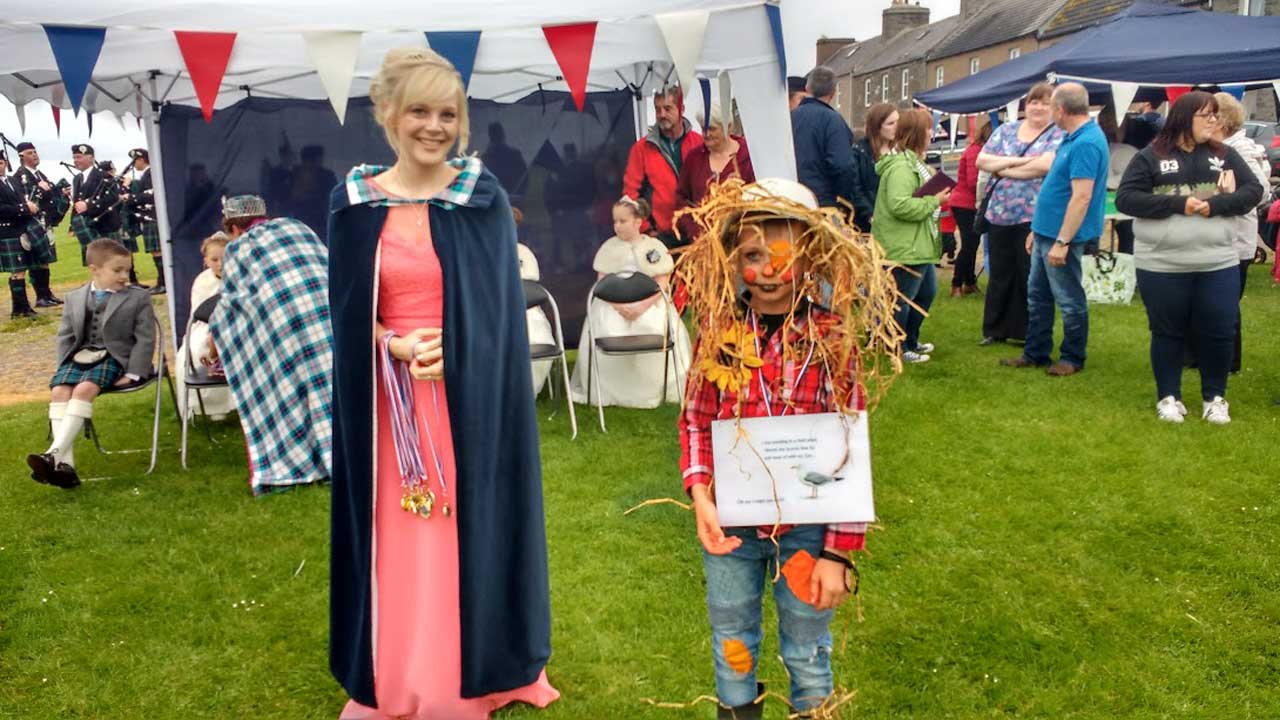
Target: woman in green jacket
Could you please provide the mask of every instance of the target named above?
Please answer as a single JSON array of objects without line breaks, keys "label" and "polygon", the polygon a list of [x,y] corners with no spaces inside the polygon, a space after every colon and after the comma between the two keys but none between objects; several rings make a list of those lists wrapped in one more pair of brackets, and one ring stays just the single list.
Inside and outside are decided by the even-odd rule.
[{"label": "woman in green jacket", "polygon": [[950,189],[934,195],[916,198],[914,194],[933,173],[922,160],[929,141],[932,119],[929,111],[915,109],[901,111],[897,129],[897,145],[899,152],[883,156],[875,166],[880,179],[872,225],[872,234],[884,249],[889,260],[900,265],[892,271],[901,296],[894,319],[906,332],[902,356],[905,362],[916,363],[927,362],[934,345],[919,342],[920,329],[936,293],[935,265],[942,255],[939,225],[940,206],[949,199]]}]

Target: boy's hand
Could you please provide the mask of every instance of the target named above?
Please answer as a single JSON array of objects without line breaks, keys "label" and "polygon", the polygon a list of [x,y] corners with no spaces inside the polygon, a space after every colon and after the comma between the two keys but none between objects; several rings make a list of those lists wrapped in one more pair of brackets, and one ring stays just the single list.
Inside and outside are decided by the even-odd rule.
[{"label": "boy's hand", "polygon": [[705,550],[712,555],[726,555],[739,547],[742,542],[741,538],[726,535],[719,524],[716,507],[707,486],[699,484],[692,487],[692,494],[697,534]]},{"label": "boy's hand", "polygon": [[828,559],[819,559],[814,568],[810,582],[810,596],[809,603],[820,611],[834,609],[850,595],[846,584],[846,567],[842,564]]}]

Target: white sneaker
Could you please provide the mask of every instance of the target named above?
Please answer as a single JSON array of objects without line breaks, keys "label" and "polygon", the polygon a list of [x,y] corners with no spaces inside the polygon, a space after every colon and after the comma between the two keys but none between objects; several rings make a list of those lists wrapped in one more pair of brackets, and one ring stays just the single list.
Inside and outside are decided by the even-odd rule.
[{"label": "white sneaker", "polygon": [[928,362],[930,360],[930,356],[918,351],[906,350],[902,352],[902,360],[907,363],[916,364]]},{"label": "white sneaker", "polygon": [[1210,401],[1205,402],[1202,417],[1205,420],[1213,424],[1224,425],[1230,423],[1229,408],[1227,401],[1220,396],[1216,396]]},{"label": "white sneaker", "polygon": [[915,349],[915,352],[922,354],[926,354],[931,353],[935,350],[934,344],[930,343],[919,343]]},{"label": "white sneaker", "polygon": [[1182,403],[1172,396],[1167,396],[1158,402],[1156,407],[1158,419],[1162,421],[1174,423],[1182,423],[1187,412]]}]

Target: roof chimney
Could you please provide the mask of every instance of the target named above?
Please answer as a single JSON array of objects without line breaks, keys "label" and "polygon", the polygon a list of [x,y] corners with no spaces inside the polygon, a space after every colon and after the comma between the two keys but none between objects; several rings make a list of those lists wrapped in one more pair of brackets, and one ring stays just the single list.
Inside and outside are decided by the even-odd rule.
[{"label": "roof chimney", "polygon": [[913,3],[908,0],[892,0],[892,4],[882,12],[882,37],[887,39],[894,37],[905,29],[929,25],[930,12],[929,8],[920,6],[918,2]]},{"label": "roof chimney", "polygon": [[991,0],[961,0],[959,14],[962,21],[974,15],[982,9]]},{"label": "roof chimney", "polygon": [[830,38],[823,36],[817,41],[816,50],[816,64],[824,64],[841,48],[852,44],[857,41],[853,38]]}]

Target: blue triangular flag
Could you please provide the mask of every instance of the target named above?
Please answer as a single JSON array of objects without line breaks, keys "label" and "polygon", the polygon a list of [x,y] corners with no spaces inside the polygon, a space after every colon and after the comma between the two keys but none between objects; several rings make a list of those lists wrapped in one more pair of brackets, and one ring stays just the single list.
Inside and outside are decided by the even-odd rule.
[{"label": "blue triangular flag", "polygon": [[704,135],[711,122],[711,90],[709,78],[698,78],[698,82],[701,90],[703,108],[704,112],[703,117],[702,128]]},{"label": "blue triangular flag", "polygon": [[468,87],[475,65],[481,33],[480,31],[461,31],[433,32],[429,31],[425,33],[429,47],[452,63],[461,76],[464,86]]},{"label": "blue triangular flag", "polygon": [[1231,95],[1236,99],[1242,101],[1245,90],[1245,85],[1241,84],[1234,85],[1225,85],[1221,86],[1221,90]]},{"label": "blue triangular flag", "polygon": [[765,9],[770,25],[781,73],[780,78],[784,86],[787,81],[787,69],[781,12],[781,8],[774,4],[766,4]]},{"label": "blue triangular flag", "polygon": [[991,111],[988,113],[989,117],[989,121],[990,125],[993,130],[999,127],[1001,123],[999,117],[999,111]]},{"label": "blue triangular flag", "polygon": [[43,25],[53,53],[64,85],[75,112],[79,112],[81,104],[100,54],[105,38],[106,28],[74,27],[51,25]]}]

